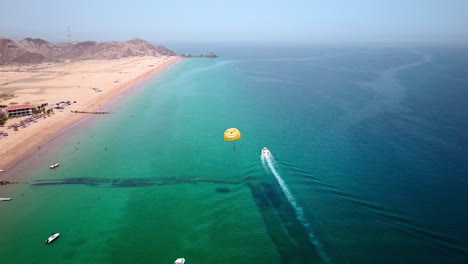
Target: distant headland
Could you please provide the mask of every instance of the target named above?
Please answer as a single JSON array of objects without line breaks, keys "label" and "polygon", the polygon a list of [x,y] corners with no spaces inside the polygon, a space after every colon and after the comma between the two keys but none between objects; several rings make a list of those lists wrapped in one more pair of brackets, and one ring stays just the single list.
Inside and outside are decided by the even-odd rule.
[{"label": "distant headland", "polygon": [[69,60],[109,59],[117,59],[133,57],[140,57],[149,56],[153,57],[168,56],[178,56],[175,52],[163,46],[158,45],[154,45],[142,39],[133,39],[125,42],[111,41],[103,42],[85,41],[83,42],[71,41],[54,44],[39,38],[26,38],[18,42],[11,39],[0,37],[0,65],[19,64],[33,64],[47,62],[61,62]]}]

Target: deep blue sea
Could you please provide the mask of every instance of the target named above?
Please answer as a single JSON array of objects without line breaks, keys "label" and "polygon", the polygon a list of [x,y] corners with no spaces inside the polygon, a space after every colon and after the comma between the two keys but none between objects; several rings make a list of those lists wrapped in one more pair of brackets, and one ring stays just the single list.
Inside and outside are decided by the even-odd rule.
[{"label": "deep blue sea", "polygon": [[[112,115],[93,117],[66,131],[7,173],[19,175],[22,181],[8,189],[0,190],[1,195],[15,197],[11,203],[0,203],[0,263],[172,263],[177,257],[186,257],[186,264],[243,263],[407,263],[468,263],[468,47],[416,45],[306,46],[250,46],[200,45],[180,52],[214,51],[220,57],[212,59],[186,59],[142,84],[107,106]],[[223,132],[232,126],[242,131],[242,138],[234,142],[223,141]],[[61,232],[61,239],[48,246],[42,242],[52,232]],[[273,157],[259,157],[262,147],[270,148]],[[47,165],[55,161],[62,163],[58,170],[49,170]]]}]

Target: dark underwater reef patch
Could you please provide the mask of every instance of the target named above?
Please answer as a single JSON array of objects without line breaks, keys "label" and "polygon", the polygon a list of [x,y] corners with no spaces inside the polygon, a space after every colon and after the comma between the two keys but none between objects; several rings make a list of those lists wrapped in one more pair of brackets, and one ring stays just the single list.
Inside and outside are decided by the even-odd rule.
[{"label": "dark underwater reef patch", "polygon": [[309,239],[306,231],[298,219],[294,210],[277,184],[263,183],[260,184],[248,184],[255,202],[261,214],[270,237],[276,246],[281,257],[281,263],[305,263],[304,260],[308,263],[322,263],[315,247]]},{"label": "dark underwater reef patch", "polygon": [[31,185],[40,186],[63,185],[84,185],[89,186],[112,187],[144,187],[162,185],[185,184],[197,184],[201,182],[206,182],[226,184],[239,184],[242,182],[226,181],[215,179],[212,180],[208,179],[198,179],[191,177],[165,177],[143,178],[103,178],[81,177],[76,178],[56,179],[51,179],[37,180],[30,183]]},{"label": "dark underwater reef patch", "polygon": [[12,184],[15,184],[19,182],[16,182],[4,181],[0,181],[0,186]]},{"label": "dark underwater reef patch", "polygon": [[217,193],[227,193],[231,191],[229,188],[221,187],[215,189]]}]

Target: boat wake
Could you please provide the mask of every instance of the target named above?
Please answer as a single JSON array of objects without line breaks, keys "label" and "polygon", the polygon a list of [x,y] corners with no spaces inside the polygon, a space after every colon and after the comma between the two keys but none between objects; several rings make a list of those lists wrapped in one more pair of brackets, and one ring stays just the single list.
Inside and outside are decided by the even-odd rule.
[{"label": "boat wake", "polygon": [[296,217],[307,233],[308,238],[315,247],[320,258],[326,263],[330,263],[330,259],[325,252],[322,245],[315,235],[311,228],[309,223],[304,216],[304,212],[291,192],[287,186],[284,180],[276,169],[277,164],[273,156],[269,150],[267,156],[262,152],[260,157],[264,168],[267,172],[273,174],[281,188],[288,201],[291,205],[296,213]]}]

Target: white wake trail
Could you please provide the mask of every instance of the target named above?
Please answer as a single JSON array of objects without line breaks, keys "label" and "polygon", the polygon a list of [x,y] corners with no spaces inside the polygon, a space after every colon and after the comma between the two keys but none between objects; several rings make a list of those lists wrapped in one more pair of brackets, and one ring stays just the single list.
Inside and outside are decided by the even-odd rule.
[{"label": "white wake trail", "polygon": [[319,255],[322,260],[326,263],[330,263],[330,259],[325,252],[322,245],[312,231],[310,225],[306,219],[304,215],[304,211],[298,204],[295,198],[287,186],[285,182],[275,167],[276,163],[272,154],[270,152],[270,156],[261,155],[262,164],[267,172],[269,172],[274,175],[276,179],[287,199],[295,211],[296,212],[296,216],[299,221],[303,226],[308,235],[309,239],[316,248]]}]

